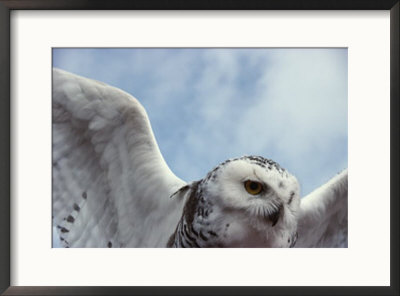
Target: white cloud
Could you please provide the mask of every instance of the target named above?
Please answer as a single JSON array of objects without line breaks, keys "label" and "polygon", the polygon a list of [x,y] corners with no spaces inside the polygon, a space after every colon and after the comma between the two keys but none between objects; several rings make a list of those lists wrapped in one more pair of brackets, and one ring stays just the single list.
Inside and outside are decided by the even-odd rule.
[{"label": "white cloud", "polygon": [[[340,147],[347,143],[347,59],[345,50],[284,50],[275,52],[271,56],[272,62],[263,74],[258,83],[258,100],[246,112],[243,116],[241,126],[238,130],[238,135],[243,138],[248,137],[254,138],[262,136],[263,140],[254,143],[259,150],[267,150],[278,151],[282,159],[289,162],[294,171],[303,173],[310,172],[320,176],[320,182],[332,175],[332,167],[327,170],[324,166],[327,158],[340,159],[341,165],[345,163],[348,155],[343,155],[343,148],[335,154],[335,146]],[[310,191],[311,187],[306,187],[306,191]],[[345,168],[347,164],[343,168],[335,167],[336,170]]]}]

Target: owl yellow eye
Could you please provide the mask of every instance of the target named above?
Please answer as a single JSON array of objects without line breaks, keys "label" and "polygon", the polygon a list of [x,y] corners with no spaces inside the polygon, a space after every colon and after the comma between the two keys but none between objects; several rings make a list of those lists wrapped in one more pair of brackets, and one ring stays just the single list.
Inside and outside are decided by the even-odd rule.
[{"label": "owl yellow eye", "polygon": [[258,194],[262,191],[263,187],[261,183],[249,180],[244,183],[244,186],[247,192],[253,195],[257,195]]}]

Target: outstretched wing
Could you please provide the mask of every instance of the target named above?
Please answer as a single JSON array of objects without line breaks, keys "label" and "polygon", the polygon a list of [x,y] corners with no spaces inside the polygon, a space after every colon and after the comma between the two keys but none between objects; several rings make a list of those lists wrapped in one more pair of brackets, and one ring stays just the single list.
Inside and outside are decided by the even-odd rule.
[{"label": "outstretched wing", "polygon": [[347,247],[348,239],[347,240],[348,220],[348,171],[346,169],[328,182],[305,197],[301,200],[298,227],[298,239],[295,247],[301,248],[314,247]]},{"label": "outstretched wing", "polygon": [[135,98],[119,89],[57,69],[53,69],[53,153],[52,157],[53,169],[53,225],[58,231],[52,235],[58,235],[64,247],[165,247],[169,237],[173,232],[181,215],[183,201],[178,198],[171,199],[168,197],[185,184],[170,171],[161,154],[156,142],[145,110]]}]

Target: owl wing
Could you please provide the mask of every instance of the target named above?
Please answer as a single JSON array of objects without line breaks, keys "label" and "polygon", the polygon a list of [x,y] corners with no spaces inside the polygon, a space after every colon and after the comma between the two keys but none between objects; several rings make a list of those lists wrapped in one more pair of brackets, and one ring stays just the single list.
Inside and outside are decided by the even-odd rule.
[{"label": "owl wing", "polygon": [[326,183],[305,197],[301,200],[298,227],[298,237],[296,247],[300,248],[315,247],[347,247],[348,213],[348,171],[346,169]]},{"label": "owl wing", "polygon": [[161,154],[155,139],[145,110],[135,98],[119,89],[57,69],[53,69],[52,134],[53,140],[52,144],[53,186],[52,202],[54,239],[59,239],[63,247],[164,247],[175,228],[180,217],[183,201],[178,198],[169,199],[174,192],[186,184],[170,171]]}]

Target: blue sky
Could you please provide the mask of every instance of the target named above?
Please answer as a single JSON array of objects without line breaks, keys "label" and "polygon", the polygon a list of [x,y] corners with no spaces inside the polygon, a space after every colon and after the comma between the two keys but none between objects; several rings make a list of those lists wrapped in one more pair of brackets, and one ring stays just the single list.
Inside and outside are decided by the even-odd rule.
[{"label": "blue sky", "polygon": [[274,160],[298,178],[303,196],[321,185],[347,166],[347,49],[227,49],[142,49],[53,49],[53,66],[118,87],[136,97],[146,109],[162,154],[173,172],[187,182],[202,178],[215,166],[226,159],[246,155],[260,155]]}]

